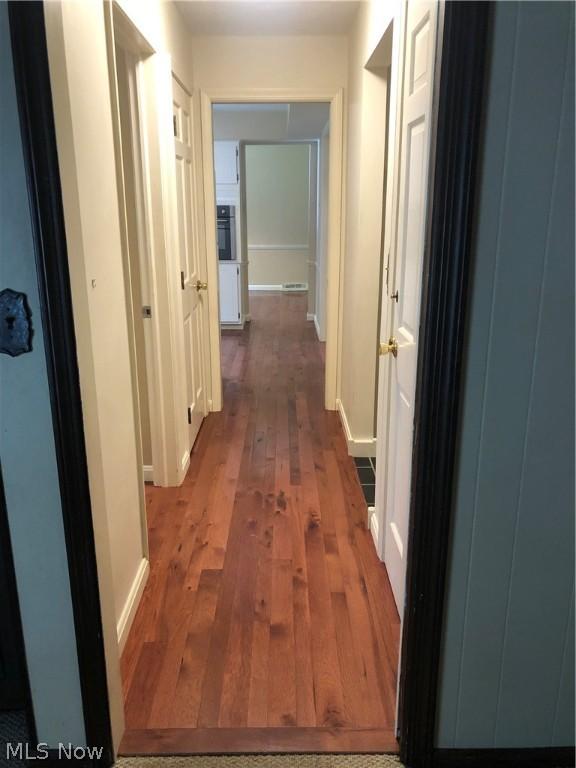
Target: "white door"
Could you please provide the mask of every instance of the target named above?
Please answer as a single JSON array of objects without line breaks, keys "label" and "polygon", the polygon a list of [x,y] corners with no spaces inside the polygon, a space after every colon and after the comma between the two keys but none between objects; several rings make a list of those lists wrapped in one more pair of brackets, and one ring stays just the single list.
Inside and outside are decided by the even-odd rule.
[{"label": "white door", "polygon": [[[427,206],[437,17],[437,3],[408,2],[404,48],[404,67],[401,111],[398,213],[394,264],[388,282],[390,294],[398,294],[393,306],[391,333],[398,345],[397,358],[389,353],[381,361],[380,389],[387,388],[389,395],[388,443],[385,447],[385,468],[378,462],[379,472],[385,471],[386,481],[384,548],[384,558],[398,610],[402,617],[404,607],[408,529],[411,488],[411,469],[421,289]],[[379,393],[379,406],[385,408],[385,391]]]},{"label": "white door", "polygon": [[238,265],[222,263],[219,266],[219,289],[220,319],[221,323],[228,324],[239,324],[241,319],[240,306],[240,278]]},{"label": "white door", "polygon": [[230,141],[215,141],[214,146],[215,181],[217,185],[224,184],[238,184],[239,178],[239,160],[238,142]]},{"label": "white door", "polygon": [[188,448],[191,449],[206,412],[204,374],[203,370],[204,348],[204,331],[206,327],[206,296],[204,279],[199,266],[199,251],[196,232],[193,222],[194,200],[194,178],[191,130],[191,97],[173,78],[173,115],[177,198],[178,240],[181,275],[182,316],[185,351],[185,384],[187,411],[183,416],[188,422]]}]

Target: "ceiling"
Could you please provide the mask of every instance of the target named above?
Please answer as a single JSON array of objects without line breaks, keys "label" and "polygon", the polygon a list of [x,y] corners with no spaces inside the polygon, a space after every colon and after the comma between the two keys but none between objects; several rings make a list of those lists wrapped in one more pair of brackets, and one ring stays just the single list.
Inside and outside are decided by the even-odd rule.
[{"label": "ceiling", "polygon": [[343,0],[177,0],[177,4],[186,22],[190,32],[194,35],[268,35],[272,36],[289,35],[341,35],[347,33],[360,2]]},{"label": "ceiling", "polygon": [[330,103],[288,103],[260,104],[253,103],[249,104],[214,104],[214,139],[294,141],[319,139],[329,119]]}]

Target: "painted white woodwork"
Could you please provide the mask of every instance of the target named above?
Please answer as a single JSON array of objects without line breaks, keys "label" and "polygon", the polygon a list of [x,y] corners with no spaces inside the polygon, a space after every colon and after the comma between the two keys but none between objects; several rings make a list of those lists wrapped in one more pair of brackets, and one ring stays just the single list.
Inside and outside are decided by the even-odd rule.
[{"label": "painted white woodwork", "polygon": [[220,321],[224,324],[241,324],[241,297],[240,274],[240,268],[238,264],[229,262],[219,262],[219,267],[220,315]]},{"label": "painted white woodwork", "polygon": [[[384,454],[377,466],[386,476],[383,553],[399,614],[403,615],[405,592],[406,564],[411,482],[411,466],[422,273],[429,180],[429,162],[432,128],[432,108],[437,17],[437,4],[413,2],[407,6],[404,46],[401,105],[399,182],[395,247],[393,251],[393,266],[386,288],[392,294],[398,291],[397,301],[392,304],[392,322],[389,326],[389,336],[394,337],[399,345],[397,358],[390,354],[381,357],[379,382],[381,408],[386,408],[386,389],[389,397],[388,440],[382,439]],[[388,335],[382,330],[381,342],[388,342]]]},{"label": "painted white woodwork", "polygon": [[[335,410],[338,393],[340,388],[342,292],[341,257],[343,221],[342,212],[343,178],[343,92],[341,88],[329,88],[321,87],[308,91],[298,87],[270,88],[231,87],[227,89],[201,90],[202,147],[207,265],[209,286],[216,282],[218,278],[218,260],[217,256],[215,203],[216,195],[212,109],[213,103],[228,103],[329,102],[331,131],[329,141],[328,221],[326,243],[327,258],[326,271],[327,288],[326,309],[326,356],[325,407],[330,410]],[[222,406],[222,394],[220,344],[215,341],[210,347],[211,389],[211,410],[220,410]],[[211,339],[219,339],[220,320],[217,297],[209,287],[209,318]]]},{"label": "painted white woodwork", "polygon": [[194,180],[191,123],[190,95],[173,78],[173,115],[177,203],[178,241],[181,275],[182,317],[185,353],[184,357],[187,412],[182,415],[188,422],[188,438],[187,449],[191,450],[201,424],[206,414],[203,362],[204,354],[204,300],[205,292],[199,262],[199,254],[193,222],[194,201]]},{"label": "painted white woodwork", "polygon": [[237,141],[214,141],[214,166],[216,185],[237,185],[239,181],[239,145]]}]

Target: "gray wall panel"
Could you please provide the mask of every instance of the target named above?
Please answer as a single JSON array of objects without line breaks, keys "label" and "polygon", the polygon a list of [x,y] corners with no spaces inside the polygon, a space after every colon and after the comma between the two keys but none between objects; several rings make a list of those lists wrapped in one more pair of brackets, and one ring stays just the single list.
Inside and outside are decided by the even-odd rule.
[{"label": "gray wall panel", "polygon": [[0,451],[26,653],[38,739],[55,748],[59,742],[84,745],[85,737],[74,625],[56,458],[32,233],[13,74],[8,19],[8,4],[0,2],[0,288],[9,287],[27,294],[34,332],[32,352],[13,358],[0,355]]},{"label": "gray wall panel", "polygon": [[573,472],[573,370],[574,202],[573,11],[568,3],[497,3],[491,59],[466,366],[459,462],[441,678],[438,744],[444,747],[539,746],[573,743],[573,703],[566,714],[570,698],[565,679],[570,667],[570,654],[565,652],[573,577]]}]

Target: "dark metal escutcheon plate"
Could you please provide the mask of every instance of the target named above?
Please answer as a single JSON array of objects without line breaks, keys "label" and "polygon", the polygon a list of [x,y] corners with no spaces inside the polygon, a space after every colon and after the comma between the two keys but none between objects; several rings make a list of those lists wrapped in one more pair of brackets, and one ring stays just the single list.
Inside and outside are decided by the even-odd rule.
[{"label": "dark metal escutcheon plate", "polygon": [[32,336],[31,313],[27,301],[26,295],[10,289],[5,289],[0,292],[0,352],[14,357],[32,350]]}]

